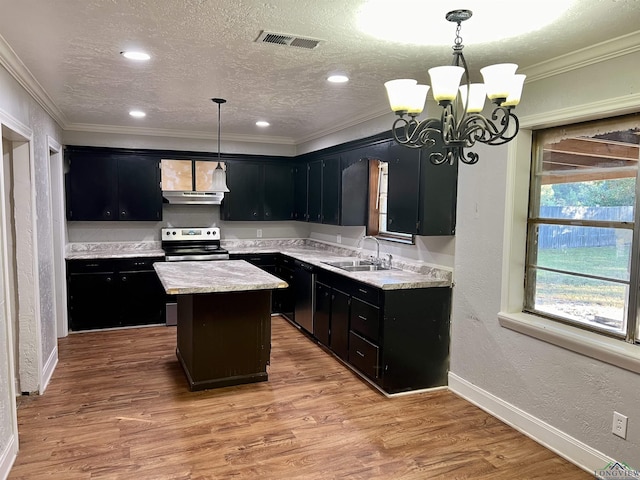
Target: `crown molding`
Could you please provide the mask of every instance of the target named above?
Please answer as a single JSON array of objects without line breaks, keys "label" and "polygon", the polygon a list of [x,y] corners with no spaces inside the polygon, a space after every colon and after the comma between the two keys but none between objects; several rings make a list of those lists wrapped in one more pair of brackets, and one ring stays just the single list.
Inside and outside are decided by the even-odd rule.
[{"label": "crown molding", "polygon": [[52,118],[63,130],[67,124],[64,113],[60,110],[44,89],[16,54],[15,52],[0,34],[0,63],[9,73],[31,96]]},{"label": "crown molding", "polygon": [[533,82],[558,75],[587,66],[599,63],[625,55],[640,51],[640,30],[632,33],[603,42],[524,68],[522,70],[527,76],[527,83]]},{"label": "crown molding", "polygon": [[640,93],[636,93],[613,98],[606,99],[579,105],[527,116],[519,118],[521,128],[528,128],[532,129],[547,128],[567,123],[568,122],[586,121],[609,116],[614,116],[637,112],[640,105]]},{"label": "crown molding", "polygon": [[[145,136],[156,136],[185,139],[206,140],[215,140],[218,138],[209,132],[177,130],[169,129],[120,126],[114,125],[88,124],[68,124],[64,130],[69,131],[92,133]],[[287,137],[268,136],[233,134],[221,134],[221,140],[232,142],[261,143],[266,144],[295,145],[294,139]]]},{"label": "crown molding", "polygon": [[388,107],[374,111],[355,117],[348,121],[339,124],[335,124],[330,128],[314,132],[313,134],[302,137],[296,138],[296,145],[300,145],[307,142],[319,139],[332,134],[337,133],[348,128],[360,125],[368,121],[374,120],[383,116],[388,115],[392,112]]}]

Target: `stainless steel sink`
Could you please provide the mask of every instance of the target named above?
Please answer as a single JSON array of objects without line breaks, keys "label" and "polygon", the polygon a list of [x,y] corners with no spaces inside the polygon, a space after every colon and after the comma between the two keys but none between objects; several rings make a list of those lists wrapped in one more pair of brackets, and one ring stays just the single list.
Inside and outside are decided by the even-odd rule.
[{"label": "stainless steel sink", "polygon": [[321,262],[328,265],[336,267],[346,271],[354,272],[371,271],[377,271],[390,270],[391,268],[375,263],[369,260],[357,259],[349,260],[330,262]]}]

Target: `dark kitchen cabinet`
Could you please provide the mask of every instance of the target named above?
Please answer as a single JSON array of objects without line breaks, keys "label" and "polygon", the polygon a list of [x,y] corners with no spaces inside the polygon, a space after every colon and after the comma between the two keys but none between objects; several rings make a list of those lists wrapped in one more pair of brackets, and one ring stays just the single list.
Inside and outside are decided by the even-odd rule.
[{"label": "dark kitchen cabinet", "polygon": [[322,160],[313,161],[308,164],[308,222],[321,223],[322,221]]},{"label": "dark kitchen cabinet", "polygon": [[438,141],[433,147],[420,149],[410,149],[391,141],[388,152],[389,171],[388,180],[388,227],[390,231],[428,236],[447,235],[455,234],[457,195],[457,164],[433,165],[428,158],[432,152],[443,150],[442,143]]},{"label": "dark kitchen cabinet", "polygon": [[329,348],[330,342],[331,314],[331,297],[332,291],[331,287],[319,282],[315,282],[315,306],[313,334],[318,341]]},{"label": "dark kitchen cabinet", "polygon": [[404,233],[417,233],[418,227],[418,210],[420,179],[420,150],[407,148],[394,142],[389,145],[388,156],[388,186],[387,209],[387,227],[389,231]]},{"label": "dark kitchen cabinet", "polygon": [[310,162],[308,170],[308,216],[310,222],[339,225],[340,217],[340,157],[332,157]]},{"label": "dark kitchen cabinet", "polygon": [[263,220],[262,207],[262,194],[261,196],[263,182],[262,175],[263,166],[258,164],[239,162],[227,162],[227,185],[230,191],[225,194],[221,210],[222,217],[226,220]]},{"label": "dark kitchen cabinet", "polygon": [[349,328],[350,298],[348,294],[336,289],[332,289],[331,302],[331,324],[330,349],[339,357],[344,361],[348,361],[349,341]]},{"label": "dark kitchen cabinet", "polygon": [[341,169],[340,156],[327,158],[322,160],[322,182],[321,209],[322,213],[321,218],[321,222],[325,224],[340,225],[340,211],[341,189]]},{"label": "dark kitchen cabinet", "polygon": [[[321,271],[318,276],[321,287],[316,290],[316,322],[329,325],[329,347],[338,356],[387,393],[394,393],[446,385],[448,368],[451,289],[443,287],[415,289],[382,290],[337,274]],[[324,343],[325,326],[313,331],[319,341]],[[330,290],[331,294],[327,297],[326,292]]]},{"label": "dark kitchen cabinet", "polygon": [[65,177],[67,219],[71,221],[158,221],[162,219],[162,196],[160,184],[159,159],[143,155],[114,153],[106,149],[83,147],[68,147],[65,154],[70,168]]},{"label": "dark kitchen cabinet", "polygon": [[68,305],[69,328],[73,331],[139,325],[165,323],[165,292],[153,268],[153,262],[163,261],[163,257],[141,257],[139,258],[82,260],[67,260]]},{"label": "dark kitchen cabinet", "polygon": [[337,225],[365,225],[368,208],[368,158],[362,157],[344,165],[340,156],[333,156],[309,162],[308,166],[307,217],[309,222]]},{"label": "dark kitchen cabinet", "polygon": [[256,163],[236,161],[227,163],[227,182],[230,192],[225,193],[225,197],[222,204],[221,215],[224,220],[243,221],[257,220],[262,221],[289,220],[293,218],[293,195],[294,191],[293,178],[293,170],[290,164]]},{"label": "dark kitchen cabinet", "polygon": [[349,226],[363,226],[367,224],[367,220],[369,201],[368,189],[369,187],[369,161],[368,157],[362,156],[343,168],[341,172],[341,181],[340,196],[341,214],[340,225]]},{"label": "dark kitchen cabinet", "polygon": [[307,197],[308,189],[307,180],[308,168],[306,163],[293,166],[294,186],[294,206],[293,213],[294,211],[293,220],[308,221],[307,206]]}]

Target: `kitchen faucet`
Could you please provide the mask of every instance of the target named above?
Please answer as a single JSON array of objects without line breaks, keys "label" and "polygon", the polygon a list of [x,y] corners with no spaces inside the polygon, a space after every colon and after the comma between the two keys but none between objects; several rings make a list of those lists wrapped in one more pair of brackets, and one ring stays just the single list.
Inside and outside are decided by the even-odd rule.
[{"label": "kitchen faucet", "polygon": [[380,258],[380,243],[378,239],[376,237],[367,235],[362,237],[361,238],[358,243],[358,248],[361,248],[362,244],[366,239],[370,239],[375,241],[376,245],[376,258],[374,261],[375,264],[378,265],[381,263]]}]

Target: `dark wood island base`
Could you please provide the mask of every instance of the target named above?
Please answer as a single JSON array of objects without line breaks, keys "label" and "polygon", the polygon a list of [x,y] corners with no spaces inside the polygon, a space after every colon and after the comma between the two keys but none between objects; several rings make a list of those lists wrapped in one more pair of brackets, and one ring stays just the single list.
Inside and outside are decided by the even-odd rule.
[{"label": "dark wood island base", "polygon": [[267,367],[270,358],[271,324],[270,310],[271,300],[271,290],[256,290],[207,293],[177,295],[178,310],[177,341],[176,354],[186,375],[191,391],[266,381],[268,380]]}]

